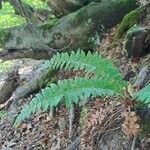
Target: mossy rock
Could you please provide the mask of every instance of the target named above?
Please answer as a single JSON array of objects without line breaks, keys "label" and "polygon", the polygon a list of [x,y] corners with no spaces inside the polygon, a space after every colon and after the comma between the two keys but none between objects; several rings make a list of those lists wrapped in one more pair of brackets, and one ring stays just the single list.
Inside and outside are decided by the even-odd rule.
[{"label": "mossy rock", "polygon": [[39,26],[40,29],[50,29],[55,25],[57,25],[55,24],[59,21],[57,20],[59,19],[55,18],[54,19],[43,23],[40,25]]},{"label": "mossy rock", "polygon": [[10,38],[11,34],[7,29],[0,29],[0,47],[4,47],[4,44],[7,40],[8,39]]},{"label": "mossy rock", "polygon": [[139,26],[134,26],[128,30],[126,35],[125,38],[125,43],[124,47],[127,53],[128,58],[129,58],[133,57],[138,58],[144,55],[145,53],[146,55],[146,50],[148,45],[148,41],[147,44],[145,41],[149,34],[147,30],[146,29]]},{"label": "mossy rock", "polygon": [[142,10],[142,8],[138,8],[132,11],[126,15],[125,16],[122,21],[118,26],[116,30],[115,39],[116,39],[120,38],[123,34],[124,33],[136,24],[140,23],[139,22],[140,14]]}]

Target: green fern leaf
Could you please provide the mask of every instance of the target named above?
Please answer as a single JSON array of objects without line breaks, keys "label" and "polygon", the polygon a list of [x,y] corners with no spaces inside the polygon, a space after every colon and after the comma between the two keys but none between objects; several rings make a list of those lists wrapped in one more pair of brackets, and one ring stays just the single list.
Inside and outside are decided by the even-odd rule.
[{"label": "green fern leaf", "polygon": [[[51,84],[35,96],[28,105],[23,108],[17,118],[16,121],[15,125],[16,125],[29,116],[37,111],[41,111],[41,110],[45,111],[49,109],[53,110],[53,107],[58,106],[59,103],[63,100],[64,100],[67,108],[68,108],[73,104],[71,103],[75,103],[77,104],[79,100],[84,100],[91,96],[93,97],[97,96],[101,96],[112,95],[115,93],[117,94],[121,94],[121,92],[122,88],[126,86],[127,84],[119,73],[119,70],[113,66],[113,65],[109,60],[103,59],[101,55],[97,52],[93,54],[89,51],[86,56],[85,52],[80,50],[75,53],[76,52],[71,52],[71,54],[65,53],[57,53],[52,59],[45,62],[42,66],[46,69],[57,70],[55,69],[77,70],[82,70],[86,73],[85,78],[81,77],[76,77],[75,79],[71,79],[59,81],[58,82],[57,84]],[[90,78],[89,77],[90,74],[95,75]]]},{"label": "green fern leaf", "polygon": [[115,85],[120,87],[121,88],[125,87],[127,85],[125,81],[123,81],[123,79],[119,72],[120,71],[116,68],[112,66],[114,65],[109,60],[105,59],[103,59],[101,55],[97,52],[93,54],[89,51],[86,56],[85,51],[80,50],[75,53],[73,50],[70,55],[67,53],[58,53],[50,60],[45,62],[43,66],[48,68],[52,68],[53,70],[57,69],[74,70],[81,70],[85,71],[86,75],[87,76],[92,73],[92,74],[94,73],[96,77],[102,77],[108,76],[109,80],[115,84]]},{"label": "green fern leaf", "polygon": [[31,101],[28,105],[24,106],[24,107],[18,117],[17,117],[15,125],[16,125],[26,118],[27,116],[28,118],[31,114],[35,113],[36,109],[38,111],[42,110],[46,111],[49,107],[51,108],[58,105],[62,99],[63,98],[64,98],[66,106],[67,107],[69,108],[71,106],[72,102],[74,103],[78,103],[79,99],[82,100],[84,100],[91,96],[95,97],[96,96],[101,96],[112,95],[115,93],[120,93],[120,89],[113,84],[115,83],[109,82],[108,78],[101,79],[95,78],[90,78],[76,77],[75,79],[61,80],[56,84],[50,84],[50,86],[42,90],[42,92],[37,94]]},{"label": "green fern leaf", "polygon": [[145,103],[149,103],[148,107],[149,106],[150,108],[150,84],[147,85],[147,86],[134,94],[133,97],[139,99],[137,100],[144,101]]}]

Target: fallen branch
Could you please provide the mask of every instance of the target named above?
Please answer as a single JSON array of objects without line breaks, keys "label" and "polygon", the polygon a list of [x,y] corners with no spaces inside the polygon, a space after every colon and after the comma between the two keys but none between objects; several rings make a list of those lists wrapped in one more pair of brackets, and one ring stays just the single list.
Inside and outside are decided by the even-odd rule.
[{"label": "fallen branch", "polygon": [[75,150],[78,146],[79,148],[80,141],[80,137],[77,137],[75,141],[68,146],[65,150]]}]

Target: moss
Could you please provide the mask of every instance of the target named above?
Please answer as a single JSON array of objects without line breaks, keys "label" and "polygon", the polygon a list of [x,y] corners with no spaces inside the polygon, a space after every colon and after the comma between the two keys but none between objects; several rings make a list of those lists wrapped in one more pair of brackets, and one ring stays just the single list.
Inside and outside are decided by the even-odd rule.
[{"label": "moss", "polygon": [[53,26],[56,25],[57,21],[58,23],[58,19],[55,18],[55,19],[45,22],[40,25],[39,26],[40,29],[49,29]]},{"label": "moss", "polygon": [[136,23],[137,25],[139,21],[139,17],[142,10],[141,8],[138,8],[132,11],[126,15],[125,16],[122,21],[118,27],[116,31],[115,38],[116,39],[120,38],[123,34],[125,32],[135,25]]},{"label": "moss", "polygon": [[133,34],[139,31],[141,31],[145,29],[139,26],[135,25],[132,27],[127,31],[126,38],[127,39],[133,36]]}]

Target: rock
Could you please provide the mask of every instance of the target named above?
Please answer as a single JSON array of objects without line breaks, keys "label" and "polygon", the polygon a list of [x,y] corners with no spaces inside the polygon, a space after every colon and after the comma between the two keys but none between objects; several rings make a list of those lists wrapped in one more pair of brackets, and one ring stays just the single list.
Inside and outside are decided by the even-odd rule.
[{"label": "rock", "polygon": [[140,27],[136,27],[138,26],[131,28],[127,33],[126,38],[125,47],[127,54],[128,58],[134,57],[132,58],[138,58],[142,56],[148,52],[150,52],[150,30],[148,29],[147,29]]},{"label": "rock", "polygon": [[[100,139],[100,142],[96,144],[94,148],[92,149],[95,150],[111,150],[109,149],[114,150],[131,150],[131,147],[133,139],[131,138],[132,139],[127,139],[124,135],[124,134],[121,129],[118,130],[110,132],[107,134],[103,134]],[[137,140],[136,143],[136,149],[139,149],[140,147],[139,143],[138,142]]]},{"label": "rock", "polygon": [[150,79],[150,66],[146,66],[142,68],[139,73],[137,77],[135,82],[134,87],[136,87],[140,89],[144,87]]},{"label": "rock", "polygon": [[18,67],[16,67],[12,68],[6,75],[3,76],[5,76],[4,79],[0,79],[0,104],[4,103],[5,102],[11,97],[12,93],[16,88],[18,85],[19,76],[18,73]]}]

